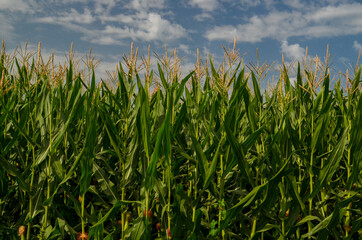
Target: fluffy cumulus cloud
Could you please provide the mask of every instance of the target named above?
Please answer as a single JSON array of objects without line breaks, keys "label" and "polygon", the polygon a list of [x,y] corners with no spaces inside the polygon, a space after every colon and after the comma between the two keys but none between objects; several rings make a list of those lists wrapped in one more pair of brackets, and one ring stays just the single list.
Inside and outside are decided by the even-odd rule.
[{"label": "fluffy cumulus cloud", "polygon": [[[16,0],[0,0],[0,35],[8,37],[17,35],[23,39],[27,38],[26,33],[18,32],[18,25],[34,27],[34,31],[28,32],[53,31],[64,32],[69,36],[74,33],[75,37],[74,41],[80,40],[98,45],[128,45],[131,40],[139,44],[149,43],[160,47],[164,42],[168,45],[178,46],[183,53],[191,55],[191,44],[197,45],[201,42],[211,48],[216,40],[232,42],[236,36],[239,42],[257,43],[270,39],[280,41],[280,51],[290,60],[304,57],[304,48],[296,42],[299,37],[305,40],[319,38],[332,38],[338,36],[359,36],[362,32],[362,3],[357,0],[321,0],[317,1],[307,0],[188,0],[181,1],[163,0]],[[361,41],[357,40],[352,47],[358,52],[361,48]]]},{"label": "fluffy cumulus cloud", "polygon": [[[179,24],[172,22],[156,11],[165,7],[165,0],[129,0],[125,1],[115,0],[107,0],[103,1],[94,1],[93,5],[89,4],[81,10],[76,10],[81,8],[59,11],[54,14],[40,17],[35,17],[32,21],[39,23],[45,23],[59,25],[67,29],[74,31],[83,35],[80,39],[93,43],[103,45],[123,45],[126,39],[130,39],[134,41],[154,41],[167,42],[182,38],[187,36],[187,30]],[[119,9],[120,5],[125,11],[114,15],[114,10]],[[82,2],[82,0],[68,0],[68,1]],[[93,6],[91,9],[89,6]]]},{"label": "fluffy cumulus cloud", "polygon": [[162,18],[160,14],[154,13],[149,13],[146,19],[139,19],[139,29],[135,33],[135,38],[145,39],[149,41],[152,40],[163,39],[167,41],[178,39],[186,35],[186,31],[181,25],[177,24],[173,24],[167,20]]},{"label": "fluffy cumulus cloud", "polygon": [[[150,41],[161,41],[166,42],[178,39],[187,36],[187,31],[181,25],[172,23],[157,13],[142,13],[124,18],[121,16],[117,16],[109,18],[102,18],[106,25],[102,30],[94,30],[90,32],[84,31],[85,35],[82,39],[87,39],[93,43],[106,45],[115,44],[122,44],[122,40],[129,38],[133,40]],[[121,18],[128,24],[123,26],[117,26],[114,22]]]},{"label": "fluffy cumulus cloud", "polygon": [[281,52],[290,60],[302,60],[305,56],[305,48],[303,48],[298,44],[293,44],[289,45],[287,41],[282,41],[281,48]]},{"label": "fluffy cumulus cloud", "polygon": [[362,43],[361,45],[358,41],[354,41],[353,46],[354,49],[359,52],[360,51],[362,51]]},{"label": "fluffy cumulus cloud", "polygon": [[205,37],[210,40],[223,40],[232,41],[236,35],[239,41],[256,43],[268,38],[284,41],[290,37],[296,37],[301,36],[309,38],[330,37],[336,36],[353,35],[362,33],[362,4],[357,3],[351,4],[342,4],[335,6],[328,6],[321,8],[317,8],[312,11],[307,12],[295,11],[290,12],[284,11],[272,11],[265,15],[254,15],[241,24],[235,25],[226,25],[216,26],[212,29],[206,31]]},{"label": "fluffy cumulus cloud", "polygon": [[190,2],[189,2],[192,7],[197,7],[205,11],[213,11],[218,8],[219,4],[218,0],[190,0]]}]

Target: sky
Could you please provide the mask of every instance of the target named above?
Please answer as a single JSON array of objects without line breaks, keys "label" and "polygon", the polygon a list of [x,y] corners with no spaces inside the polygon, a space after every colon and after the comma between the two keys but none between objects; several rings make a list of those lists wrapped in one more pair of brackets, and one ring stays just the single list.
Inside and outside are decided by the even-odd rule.
[{"label": "sky", "polygon": [[[340,71],[345,71],[347,64],[356,64],[359,53],[362,49],[362,2],[357,0],[243,0],[78,0],[0,0],[0,36],[7,44],[7,52],[19,47],[23,48],[28,40],[28,48],[36,51],[39,41],[42,45],[42,56],[50,56],[53,51],[58,61],[63,61],[72,43],[74,51],[82,56],[88,53],[91,47],[93,53],[101,62],[96,72],[100,78],[104,78],[106,70],[114,70],[124,54],[129,54],[131,43],[139,49],[139,55],[146,55],[149,44],[153,53],[164,54],[164,45],[171,52],[177,47],[179,57],[183,57],[183,66],[186,71],[192,69],[196,60],[196,49],[200,49],[200,57],[205,61],[208,53],[214,56],[216,62],[221,62],[224,52],[223,45],[231,49],[236,36],[236,47],[243,56],[245,63],[256,62],[256,50],[259,50],[259,61],[280,64],[283,54],[286,61],[303,60],[308,46],[308,56],[320,56],[323,60],[328,44],[333,66]],[[153,56],[153,64],[157,61]]]}]

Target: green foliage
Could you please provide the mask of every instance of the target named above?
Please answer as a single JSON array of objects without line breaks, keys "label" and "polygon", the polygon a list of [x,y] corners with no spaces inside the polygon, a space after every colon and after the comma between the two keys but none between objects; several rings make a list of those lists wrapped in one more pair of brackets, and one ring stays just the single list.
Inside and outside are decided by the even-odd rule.
[{"label": "green foliage", "polygon": [[160,88],[150,89],[154,80],[152,71],[142,80],[132,62],[128,62],[128,73],[119,65],[116,86],[96,83],[93,70],[88,85],[80,75],[75,76],[74,67],[71,62],[61,82],[56,82],[49,73],[26,65],[22,66],[16,61],[17,72],[13,73],[5,67],[1,55],[0,71],[0,239],[16,239],[19,226],[26,226],[26,239],[77,239],[77,233],[87,232],[90,239],[169,239],[169,234],[175,239],[299,239],[303,238],[332,239],[357,239],[361,236],[362,117],[361,68],[357,69],[349,87],[345,92],[338,81],[331,90],[328,69],[325,69],[320,90],[315,84],[317,75],[309,68],[302,69],[298,63],[296,82],[292,83],[284,65],[277,86],[263,92],[260,83],[262,74],[256,68],[249,71],[239,63],[235,69],[231,63],[228,69],[215,68],[213,61],[208,62],[212,70],[205,68],[205,77],[195,70],[182,79],[164,64],[157,64]]}]

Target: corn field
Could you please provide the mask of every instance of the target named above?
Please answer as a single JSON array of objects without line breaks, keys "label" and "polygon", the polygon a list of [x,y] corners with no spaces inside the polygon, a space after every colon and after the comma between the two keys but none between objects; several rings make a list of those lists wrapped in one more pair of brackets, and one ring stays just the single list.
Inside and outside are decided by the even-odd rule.
[{"label": "corn field", "polygon": [[159,57],[156,69],[151,69],[150,56],[143,57],[137,64],[137,54],[132,50],[112,75],[113,83],[96,80],[91,58],[88,59],[89,75],[77,70],[75,61],[70,54],[68,65],[55,67],[52,61],[44,62],[40,53],[31,55],[23,54],[22,58],[6,53],[3,46],[0,66],[0,239],[236,239],[361,239],[362,217],[361,185],[362,157],[362,113],[361,66],[332,81],[329,65],[315,58],[309,63],[297,63],[291,67],[283,62],[274,83],[265,90],[261,87],[272,67],[266,64],[245,64],[236,50],[225,50],[225,61],[217,67],[210,57],[203,65],[199,57],[194,70],[186,76],[181,75],[181,59],[177,58],[177,52]]}]

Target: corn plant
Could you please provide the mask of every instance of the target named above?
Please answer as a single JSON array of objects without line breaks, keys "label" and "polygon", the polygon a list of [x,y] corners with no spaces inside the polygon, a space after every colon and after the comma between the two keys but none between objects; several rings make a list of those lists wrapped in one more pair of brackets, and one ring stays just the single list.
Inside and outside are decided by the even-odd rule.
[{"label": "corn plant", "polygon": [[[13,57],[2,49],[0,61],[0,238],[5,239],[294,239],[358,239],[361,235],[362,117],[361,66],[334,81],[327,64],[322,64],[316,57],[311,64],[299,63],[293,68],[281,64],[277,84],[263,91],[263,82],[272,66],[255,64],[245,65],[234,45],[232,50],[225,48],[225,61],[218,67],[211,58],[203,64],[198,55],[195,70],[185,75],[180,72],[181,61],[176,52],[158,58],[157,69],[151,69],[150,55],[137,64],[137,51],[125,57],[113,75],[113,83],[95,80],[94,65],[89,64],[89,75],[77,69],[77,60],[70,54],[68,64],[58,67],[57,73],[53,65],[42,62],[39,46],[38,56],[24,54],[23,58]],[[296,82],[292,82],[290,77],[295,69]]]}]

